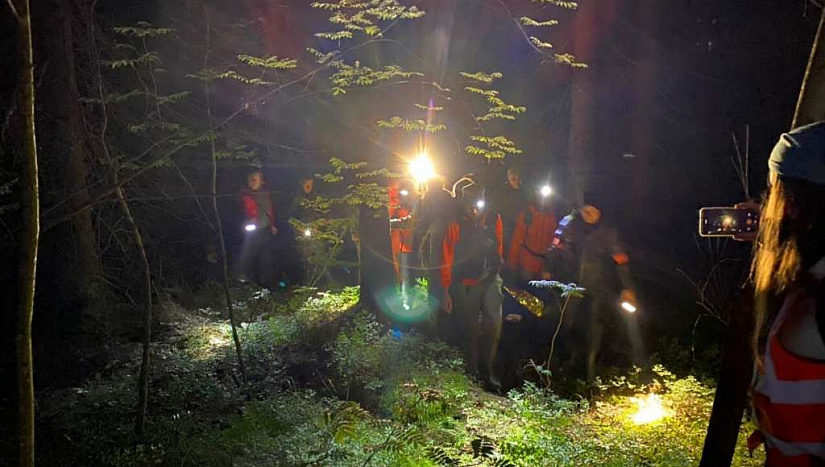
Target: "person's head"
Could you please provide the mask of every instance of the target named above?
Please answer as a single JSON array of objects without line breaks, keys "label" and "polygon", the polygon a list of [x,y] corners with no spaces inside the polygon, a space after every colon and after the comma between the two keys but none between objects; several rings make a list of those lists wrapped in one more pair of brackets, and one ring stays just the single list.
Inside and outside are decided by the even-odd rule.
[{"label": "person's head", "polygon": [[468,214],[475,216],[484,208],[483,192],[480,186],[470,179],[464,179],[457,181],[455,188],[455,196],[464,211]]},{"label": "person's head", "polygon": [[262,187],[264,179],[263,178],[263,174],[260,170],[256,170],[251,172],[247,176],[247,184],[248,188],[254,191],[258,190]]},{"label": "person's head", "polygon": [[301,189],[304,194],[309,195],[313,190],[315,181],[313,177],[305,177],[300,180]]},{"label": "person's head", "polygon": [[584,222],[590,225],[598,224],[602,219],[605,206],[605,200],[601,193],[593,188],[586,190],[583,196],[583,203],[579,210],[579,212]]},{"label": "person's head", "polygon": [[799,128],[782,136],[772,152],[769,162],[770,174],[770,186],[761,211],[757,245],[751,270],[757,296],[757,338],[766,322],[769,312],[767,305],[768,298],[804,278],[808,270],[825,255],[825,182],[825,122]]},{"label": "person's head", "polygon": [[597,207],[592,204],[586,204],[581,207],[579,211],[584,222],[590,225],[594,225],[601,221],[602,215],[602,211]]},{"label": "person's head", "polygon": [[508,185],[513,189],[520,189],[522,184],[521,175],[520,170],[515,167],[509,167],[507,170],[507,177]]}]

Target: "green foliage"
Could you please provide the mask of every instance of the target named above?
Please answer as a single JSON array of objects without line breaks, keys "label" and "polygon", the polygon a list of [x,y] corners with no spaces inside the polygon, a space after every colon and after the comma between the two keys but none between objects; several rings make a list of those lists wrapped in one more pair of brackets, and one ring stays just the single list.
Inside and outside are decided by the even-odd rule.
[{"label": "green foliage", "polygon": [[538,21],[528,17],[521,17],[519,20],[522,25],[532,27],[539,27],[554,26],[559,24],[558,20],[553,19],[544,21]]},{"label": "green foliage", "polygon": [[111,28],[115,33],[124,36],[143,39],[146,38],[155,38],[174,33],[174,30],[170,28],[154,27],[150,23],[143,21],[139,21],[133,26],[122,26]]},{"label": "green foliage", "polygon": [[[512,140],[502,135],[496,136],[487,136],[491,131],[481,127],[495,121],[514,121],[516,117],[526,111],[526,107],[509,104],[502,99],[498,90],[494,89],[487,89],[476,86],[465,86],[464,90],[472,96],[478,96],[484,99],[485,105],[480,115],[473,115],[478,125],[477,129],[481,134],[470,135],[470,139],[474,142],[483,144],[479,145],[472,144],[465,146],[465,152],[470,155],[481,156],[487,161],[498,159],[503,159],[509,155],[516,155],[522,152]],[[484,85],[489,85],[504,76],[499,72],[488,73],[482,72],[471,73],[460,72],[461,76]]]},{"label": "green foliage", "polygon": [[117,70],[123,68],[134,68],[142,66],[155,66],[161,63],[160,58],[156,52],[149,52],[140,54],[132,58],[128,58],[115,60],[102,60],[102,63],[113,70]]},{"label": "green foliage", "polygon": [[555,59],[556,63],[569,66],[573,68],[577,68],[581,69],[589,67],[586,63],[577,61],[572,54],[555,54]]},{"label": "green foliage", "polygon": [[552,44],[543,41],[534,36],[530,36],[529,41],[535,46],[539,48],[545,49],[549,49],[553,47]]},{"label": "green foliage", "polygon": [[[353,315],[340,328],[335,325],[358,300],[357,287],[335,292],[300,290],[288,297],[250,292],[238,307],[264,306],[269,317],[244,325],[241,331],[249,364],[252,397],[249,401],[233,380],[230,332],[227,323],[191,321],[181,339],[158,343],[150,428],[141,444],[132,443],[129,414],[134,406],[132,377],[137,355],[113,363],[116,370],[81,387],[41,398],[41,416],[49,419],[50,447],[40,456],[44,465],[99,465],[122,466],[178,465],[226,466],[312,465],[333,467],[380,466],[603,466],[688,466],[697,465],[713,397],[713,386],[690,376],[679,377],[661,365],[619,373],[596,383],[594,399],[566,400],[544,387],[530,383],[502,398],[484,392],[465,374],[458,351],[442,343],[429,341],[413,333],[395,339],[366,311]],[[637,408],[632,397],[655,392],[671,415],[657,422],[637,426],[631,419]],[[750,426],[744,425],[733,465],[755,467],[764,464],[764,457],[749,457],[743,440]],[[304,385],[319,383],[315,390],[298,384],[292,377],[304,378]],[[312,371],[299,370],[309,364]]]},{"label": "green foliage", "polygon": [[502,159],[509,154],[520,154],[522,151],[516,147],[514,142],[503,136],[488,137],[484,136],[471,136],[471,140],[485,144],[486,148],[470,145],[466,146],[465,151],[471,155],[479,155],[483,156],[487,159]]},{"label": "green foliage", "polygon": [[431,133],[444,130],[446,129],[446,125],[442,124],[427,123],[427,122],[421,119],[411,120],[402,118],[398,116],[394,116],[389,121],[381,120],[377,120],[377,126],[382,129],[399,129],[405,131],[418,131]]},{"label": "green foliage", "polygon": [[358,87],[365,88],[396,79],[407,79],[415,77],[422,77],[423,73],[406,71],[398,65],[388,65],[379,70],[363,65],[357,60],[351,65],[339,60],[329,63],[337,70],[330,77],[330,81],[332,85],[332,92],[334,96],[345,94],[353,88]]},{"label": "green foliage", "polygon": [[574,10],[578,8],[578,3],[576,2],[557,0],[532,0],[539,3],[552,5],[555,6],[566,9]]},{"label": "green foliage", "polygon": [[382,30],[378,22],[385,22],[414,19],[422,17],[425,13],[414,6],[407,7],[396,0],[373,0],[360,2],[354,1],[341,0],[335,3],[315,2],[310,5],[314,8],[333,12],[328,21],[340,28],[338,31],[318,33],[314,36],[324,39],[338,41],[345,39],[352,39],[355,32],[360,32],[369,37],[382,37]]},{"label": "green foliage", "polygon": [[285,58],[278,58],[277,56],[261,57],[257,57],[245,54],[241,54],[236,57],[240,62],[250,66],[272,69],[281,70],[293,69],[297,67],[297,60]]},{"label": "green foliage", "polygon": [[494,80],[502,78],[504,76],[499,72],[488,73],[482,72],[471,73],[463,72],[459,72],[459,75],[465,78],[480,82],[486,84],[491,84]]}]

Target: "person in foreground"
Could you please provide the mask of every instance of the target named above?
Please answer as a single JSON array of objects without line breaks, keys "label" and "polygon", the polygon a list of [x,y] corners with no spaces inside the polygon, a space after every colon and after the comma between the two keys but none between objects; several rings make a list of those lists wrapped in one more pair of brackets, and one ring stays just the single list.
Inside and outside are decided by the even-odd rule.
[{"label": "person in foreground", "polygon": [[766,449],[768,467],[825,467],[825,122],[819,122],[782,135],[769,158],[770,189],[762,210],[756,250],[752,266],[756,304],[755,348],[757,352],[757,368],[753,389],[753,410],[759,429],[748,440],[751,451],[764,442]]}]

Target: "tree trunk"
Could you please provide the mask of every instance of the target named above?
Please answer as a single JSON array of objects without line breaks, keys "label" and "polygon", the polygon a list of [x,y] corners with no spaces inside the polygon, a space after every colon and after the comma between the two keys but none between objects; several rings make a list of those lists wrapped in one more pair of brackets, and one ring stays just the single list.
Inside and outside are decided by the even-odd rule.
[{"label": "tree trunk", "polygon": [[87,331],[98,332],[106,328],[105,288],[92,212],[88,207],[89,195],[87,187],[90,160],[87,145],[90,135],[84,119],[84,110],[80,103],[80,93],[76,68],[77,51],[75,44],[81,30],[74,25],[87,21],[74,13],[71,0],[54,0],[40,5],[39,14],[43,15],[43,25],[38,35],[46,45],[49,74],[42,78],[41,106],[46,117],[41,119],[42,128],[52,136],[41,141],[42,150],[49,155],[44,161],[44,177],[63,190],[57,194],[61,201],[65,199],[65,209],[69,212],[76,212],[66,230],[62,230],[44,239],[44,246],[58,244],[55,250],[61,257],[58,263],[66,265],[57,274],[60,286],[72,292],[66,303],[74,302],[81,316],[80,325]]},{"label": "tree trunk", "polygon": [[39,241],[39,203],[38,166],[34,114],[34,70],[29,0],[16,0],[10,4],[15,8],[18,21],[18,52],[20,59],[20,81],[17,99],[17,108],[23,121],[19,152],[26,162],[25,170],[23,174],[23,218],[24,236],[21,242],[21,259],[19,277],[20,297],[15,344],[16,349],[19,408],[18,428],[19,432],[19,466],[24,467],[33,467],[35,446],[34,419],[35,412],[33,380],[32,335],[31,335],[35,289],[36,265]]},{"label": "tree trunk", "polygon": [[[222,225],[222,221],[217,202],[217,153],[214,138],[210,138],[209,147],[212,165],[211,194],[213,211],[215,218],[215,225],[218,233],[221,256],[223,286],[232,335],[243,383],[247,383],[247,375],[244,362],[242,349],[237,329],[237,322],[232,302],[229,281],[229,271],[225,241]],[[206,80],[205,87],[207,122],[210,131],[216,131],[213,127],[211,84]],[[208,56],[210,52],[210,24],[209,13],[205,3],[204,8],[206,16],[206,40],[207,44],[204,68],[208,68]]]},{"label": "tree trunk", "polygon": [[[569,130],[567,192],[570,201],[575,208],[583,204],[593,157],[593,140],[595,121],[594,111],[595,69],[592,65],[585,69],[572,71],[571,95],[571,125]],[[582,6],[575,16],[573,44],[574,53],[578,60],[588,63],[593,59],[593,51],[596,39],[596,24],[599,5],[591,5],[589,3]]]},{"label": "tree trunk", "polygon": [[742,419],[748,398],[748,388],[752,380],[753,352],[751,345],[753,329],[753,313],[752,288],[747,288],[741,292],[743,298],[731,317],[726,332],[719,378],[715,393],[713,406],[704,444],[700,467],[726,467],[731,465],[737,442]]},{"label": "tree trunk", "polygon": [[132,230],[137,249],[140,254],[142,273],[142,279],[144,291],[144,305],[142,337],[142,354],[140,372],[138,384],[138,396],[137,416],[135,430],[138,436],[142,435],[144,431],[148,402],[148,394],[150,370],[150,353],[153,303],[151,285],[151,275],[149,263],[141,233],[132,213],[122,187],[118,186],[116,190],[116,195],[121,208]]},{"label": "tree trunk", "polygon": [[381,297],[389,293],[394,293],[394,280],[395,276],[392,265],[388,213],[386,209],[379,210],[377,218],[374,210],[361,206],[359,213],[359,271],[360,301],[361,305],[374,311],[379,320],[386,321],[382,307]]},{"label": "tree trunk", "polygon": [[825,31],[825,9],[824,7],[820,20],[801,88],[792,124],[792,129],[825,119]]}]

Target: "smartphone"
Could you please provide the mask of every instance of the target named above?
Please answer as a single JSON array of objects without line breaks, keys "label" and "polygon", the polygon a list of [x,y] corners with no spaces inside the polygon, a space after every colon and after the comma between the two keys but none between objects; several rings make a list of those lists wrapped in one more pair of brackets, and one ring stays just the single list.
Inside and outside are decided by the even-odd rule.
[{"label": "smartphone", "polygon": [[706,207],[699,210],[699,235],[705,237],[714,237],[731,236],[757,232],[759,224],[759,211],[751,208],[719,207]]}]

